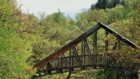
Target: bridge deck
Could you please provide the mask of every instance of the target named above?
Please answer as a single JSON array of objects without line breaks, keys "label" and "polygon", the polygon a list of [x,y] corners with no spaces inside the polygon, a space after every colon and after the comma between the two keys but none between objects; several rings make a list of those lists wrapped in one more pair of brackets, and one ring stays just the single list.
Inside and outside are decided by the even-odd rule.
[{"label": "bridge deck", "polygon": [[64,71],[69,71],[70,68],[73,72],[73,70],[78,68],[79,69],[83,69],[89,67],[93,67],[94,69],[99,68],[109,68],[107,67],[121,70],[131,70],[131,65],[127,65],[123,64],[125,65],[120,65],[116,63],[112,63],[112,64],[108,61],[110,61],[109,58],[110,60],[109,56],[105,56],[102,54],[94,54],[90,55],[82,55],[67,57],[62,57],[52,61],[50,63],[46,64],[46,66],[44,68],[44,73],[48,74],[52,73],[50,74],[55,73],[60,73],[58,72],[62,73]]}]

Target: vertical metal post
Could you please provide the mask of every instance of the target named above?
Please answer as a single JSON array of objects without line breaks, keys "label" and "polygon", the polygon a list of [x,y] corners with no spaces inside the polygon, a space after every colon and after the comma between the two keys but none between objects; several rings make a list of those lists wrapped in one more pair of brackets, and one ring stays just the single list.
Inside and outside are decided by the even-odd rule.
[{"label": "vertical metal post", "polygon": [[63,58],[64,60],[63,55],[61,55],[61,60],[60,71],[62,74],[63,70]]},{"label": "vertical metal post", "polygon": [[82,69],[84,69],[85,61],[85,49],[84,42],[84,38],[82,41],[82,45],[81,43],[82,47],[82,51],[81,55],[82,65]]},{"label": "vertical metal post", "polygon": [[57,61],[58,63],[57,67],[58,65],[57,69],[57,72],[59,72],[60,66],[60,55]]},{"label": "vertical metal post", "polygon": [[93,52],[94,58],[92,59],[94,59],[93,63],[95,63],[94,66],[98,65],[97,64],[97,48],[98,50],[97,45],[97,32],[96,30],[93,34]]},{"label": "vertical metal post", "polygon": [[71,47],[71,68],[73,71],[74,61],[74,47]]},{"label": "vertical metal post", "polygon": [[70,56],[69,63],[71,69],[72,66],[72,49],[70,47]]},{"label": "vertical metal post", "polygon": [[71,65],[72,67],[71,62],[72,62],[71,59],[72,53],[72,49],[70,47],[69,59],[69,66],[68,64],[69,68],[68,71],[69,69],[69,73],[66,79],[69,79],[71,74]]}]

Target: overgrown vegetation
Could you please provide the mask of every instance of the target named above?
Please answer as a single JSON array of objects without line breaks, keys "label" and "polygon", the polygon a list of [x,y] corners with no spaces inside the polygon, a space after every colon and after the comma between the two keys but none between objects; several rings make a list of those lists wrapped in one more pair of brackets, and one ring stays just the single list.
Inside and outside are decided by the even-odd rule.
[{"label": "overgrown vegetation", "polygon": [[[16,1],[12,0],[0,0],[0,79],[29,79],[34,72],[35,72],[32,68],[33,65],[37,62],[41,60],[55,51],[73,39],[84,31],[88,29],[94,25],[98,22],[102,22],[108,25],[115,30],[122,34],[126,37],[133,41],[140,46],[140,0],[123,0],[120,4],[120,2],[113,3],[113,1],[117,1],[117,0],[105,0],[105,1],[110,2],[103,5],[105,6],[99,6],[104,3],[103,0],[98,0],[102,3],[98,3],[98,7],[96,4],[96,7],[91,6],[91,9],[82,12],[78,14],[77,15],[76,20],[72,20],[74,19],[67,17],[66,18],[62,12],[58,12],[47,16],[48,17],[43,17],[41,20],[34,16],[34,15],[22,13],[16,6]],[[97,75],[96,79],[108,79],[104,76],[104,71],[101,71]],[[58,78],[57,75],[54,77],[48,77],[46,78],[51,79]],[[106,72],[110,75],[114,71],[105,71]],[[93,76],[88,76],[89,79],[93,78]],[[84,79],[86,77],[80,77],[81,79],[83,78]],[[116,73],[112,74],[116,76]],[[116,79],[114,76],[112,79]],[[90,74],[88,75],[92,75],[94,74]],[[122,1],[122,0],[118,0],[119,1]],[[79,74],[75,74],[78,75],[79,77]],[[61,78],[63,78],[62,75]]]}]

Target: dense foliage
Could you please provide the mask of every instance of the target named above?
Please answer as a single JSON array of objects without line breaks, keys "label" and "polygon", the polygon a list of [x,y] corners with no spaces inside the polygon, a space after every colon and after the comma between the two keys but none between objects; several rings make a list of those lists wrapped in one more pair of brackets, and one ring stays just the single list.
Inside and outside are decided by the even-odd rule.
[{"label": "dense foliage", "polygon": [[112,8],[116,6],[117,4],[121,4],[124,5],[124,0],[98,0],[98,1],[95,6],[93,5],[92,4],[91,9],[95,9],[95,8],[99,9]]},{"label": "dense foliage", "polygon": [[[35,72],[32,68],[33,65],[37,62],[41,60],[55,51],[73,39],[84,31],[88,29],[94,25],[98,22],[102,22],[110,26],[115,30],[122,34],[126,37],[133,41],[140,46],[140,0],[117,0],[120,1],[114,0],[101,0],[96,4],[96,8],[92,6],[91,7],[92,9],[87,10],[77,14],[76,20],[72,20],[74,19],[67,17],[66,18],[62,12],[58,12],[47,16],[40,19],[31,14],[25,14],[20,11],[16,5],[16,2],[13,0],[0,0],[0,79],[19,79],[17,78],[25,79],[29,79],[31,75]],[[80,75],[76,73],[75,72],[76,76],[80,76],[81,79],[84,78],[90,79],[94,77],[93,72],[92,74],[87,71],[86,77],[83,77],[86,75]],[[97,79],[106,79],[106,77],[107,76],[103,77],[102,76],[104,72],[102,71],[98,74],[97,75]],[[64,76],[57,75],[55,76],[49,76],[46,78],[50,79],[59,78],[64,78]],[[106,2],[102,2],[104,1],[108,1],[108,3]],[[110,73],[112,71],[106,71]],[[76,77],[73,77],[73,79],[76,79]],[[62,74],[65,75],[67,74]]]}]

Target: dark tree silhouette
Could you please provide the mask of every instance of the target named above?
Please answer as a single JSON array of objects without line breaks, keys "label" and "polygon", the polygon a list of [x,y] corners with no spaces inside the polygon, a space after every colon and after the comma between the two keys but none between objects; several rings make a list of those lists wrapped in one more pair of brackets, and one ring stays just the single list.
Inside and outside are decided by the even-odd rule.
[{"label": "dark tree silhouette", "polygon": [[98,0],[98,2],[94,5],[96,6],[92,5],[91,6],[92,11],[94,8],[100,9],[111,8],[112,8],[116,6],[118,4],[123,4],[124,2],[124,0]]}]

